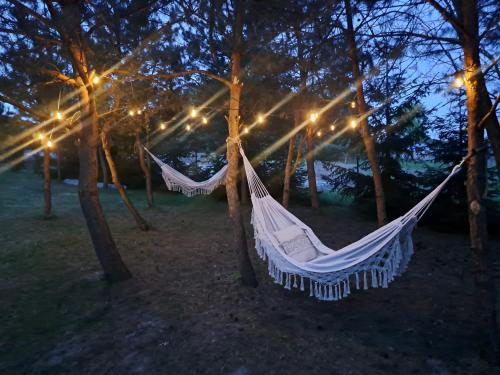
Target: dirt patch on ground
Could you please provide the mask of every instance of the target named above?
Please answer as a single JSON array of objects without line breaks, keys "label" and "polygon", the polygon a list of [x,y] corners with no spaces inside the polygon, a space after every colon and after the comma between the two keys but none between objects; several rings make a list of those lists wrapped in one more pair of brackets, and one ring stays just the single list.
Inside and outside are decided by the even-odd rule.
[{"label": "dirt patch on ground", "polygon": [[[0,251],[0,323],[0,372],[8,374],[234,374],[477,374],[486,368],[480,354],[486,331],[481,314],[477,314],[467,236],[438,233],[419,228],[415,235],[416,252],[407,272],[387,288],[357,291],[341,302],[320,302],[296,290],[291,292],[273,283],[267,275],[266,265],[256,257],[250,237],[251,253],[260,284],[255,290],[240,287],[224,203],[205,198],[184,199],[174,195],[157,196],[157,208],[145,211],[145,216],[155,229],[145,233],[135,229],[113,192],[103,193],[103,200],[118,246],[135,277],[130,281],[110,287],[100,280],[99,268],[91,249],[73,188],[57,186],[55,208],[63,206],[52,221],[41,220],[31,211],[13,210],[16,200],[25,205],[27,196],[10,199],[9,210],[0,215],[0,231],[3,247]],[[293,211],[314,230],[327,245],[338,248],[371,231],[376,226],[342,207],[331,207],[313,215],[309,209],[296,207]],[[145,199],[139,191],[133,199],[142,205]]]}]

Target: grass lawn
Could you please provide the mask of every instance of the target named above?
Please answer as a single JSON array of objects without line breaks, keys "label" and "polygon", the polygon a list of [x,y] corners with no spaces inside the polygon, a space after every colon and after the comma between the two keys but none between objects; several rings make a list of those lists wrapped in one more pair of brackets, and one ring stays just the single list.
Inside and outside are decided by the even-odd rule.
[{"label": "grass lawn", "polygon": [[[407,272],[388,288],[357,291],[341,302],[320,302],[299,291],[290,292],[271,282],[265,264],[256,258],[247,219],[250,249],[260,284],[257,289],[245,289],[239,284],[225,202],[208,197],[186,198],[178,194],[155,193],[155,208],[147,210],[144,191],[129,191],[131,198],[154,228],[149,232],[142,232],[136,228],[114,190],[102,191],[100,196],[116,242],[125,261],[134,275],[132,280],[111,286],[103,281],[80,210],[75,187],[53,184],[54,219],[46,220],[42,217],[42,180],[26,170],[0,175],[0,374],[304,374],[440,374],[477,374],[486,366],[480,356],[486,333],[482,315],[475,310],[475,294],[466,234],[445,234],[419,228],[415,235],[416,252]],[[331,205],[314,215],[307,207],[294,207],[293,211],[313,228],[327,245],[338,248],[373,230],[376,224],[359,217],[344,205]]]}]

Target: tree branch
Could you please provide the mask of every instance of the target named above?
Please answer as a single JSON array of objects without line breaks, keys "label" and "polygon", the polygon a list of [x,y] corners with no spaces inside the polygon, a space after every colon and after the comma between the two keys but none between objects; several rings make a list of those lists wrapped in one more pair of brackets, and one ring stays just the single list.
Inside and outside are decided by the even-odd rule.
[{"label": "tree branch", "polygon": [[495,101],[492,105],[490,109],[480,121],[476,126],[478,128],[483,128],[485,124],[488,120],[496,111],[496,109],[500,101],[500,96],[497,96]]},{"label": "tree branch", "polygon": [[453,14],[451,14],[435,0],[425,0],[438,11],[445,21],[446,21],[452,25],[452,26],[459,35],[467,35],[467,33],[463,26]]},{"label": "tree branch", "polygon": [[80,86],[76,80],[67,76],[60,72],[43,68],[41,68],[41,72],[44,74],[54,78],[64,83],[78,88]]},{"label": "tree branch", "polygon": [[38,112],[29,108],[13,99],[0,93],[0,101],[7,103],[15,107],[21,111],[30,115],[41,121],[46,120],[50,118],[48,115],[41,113]]},{"label": "tree branch", "polygon": [[166,80],[170,80],[181,77],[184,77],[197,74],[204,75],[210,78],[220,82],[227,86],[227,87],[231,87],[231,83],[230,81],[215,74],[207,71],[201,70],[192,70],[181,72],[170,73],[166,74],[144,75],[130,72],[125,70],[118,69],[111,72],[119,75],[124,75],[138,78],[144,80],[154,80],[160,78]]},{"label": "tree branch", "polygon": [[44,17],[24,4],[19,1],[15,0],[6,0],[15,6],[22,9],[30,15],[41,22],[49,28],[53,26],[50,20]]},{"label": "tree branch", "polygon": [[[403,32],[393,32],[381,33],[377,36],[386,37],[403,37],[407,36],[419,38],[424,40],[433,41],[439,41],[457,45],[461,44],[460,40],[456,38],[443,37],[412,32],[405,31]],[[357,34],[359,35],[366,36],[366,34]]]}]

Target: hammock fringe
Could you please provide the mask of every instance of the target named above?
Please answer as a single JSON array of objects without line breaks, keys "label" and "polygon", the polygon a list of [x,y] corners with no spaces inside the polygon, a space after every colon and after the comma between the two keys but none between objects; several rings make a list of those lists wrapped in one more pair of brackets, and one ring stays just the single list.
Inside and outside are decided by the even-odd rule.
[{"label": "hammock fringe", "polygon": [[[407,230],[406,233],[400,233],[379,252],[385,254],[371,269],[370,265],[361,263],[342,271],[342,274],[329,280],[319,281],[317,277],[309,278],[309,295],[323,301],[337,301],[347,297],[351,294],[351,286],[358,290],[373,288],[388,288],[389,284],[405,271],[407,265],[413,253],[413,246],[411,238],[412,230]],[[254,231],[255,246],[258,254],[261,259],[268,262],[268,272],[274,282],[289,290],[296,288],[304,292],[304,280],[309,277],[282,268],[273,260],[275,251],[272,245],[260,239],[258,233]],[[360,285],[360,278],[361,274],[363,278],[363,285]],[[296,282],[300,277],[300,283]]]}]

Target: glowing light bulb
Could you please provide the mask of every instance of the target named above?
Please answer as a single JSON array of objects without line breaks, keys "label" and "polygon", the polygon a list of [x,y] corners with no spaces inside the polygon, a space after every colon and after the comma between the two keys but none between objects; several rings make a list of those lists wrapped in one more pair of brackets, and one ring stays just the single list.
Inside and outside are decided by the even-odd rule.
[{"label": "glowing light bulb", "polygon": [[47,143],[47,145],[50,149],[53,145],[52,140],[51,142],[50,139]]},{"label": "glowing light bulb", "polygon": [[39,139],[41,140],[44,140],[45,137],[44,134],[40,133],[39,135]]},{"label": "glowing light bulb", "polygon": [[58,111],[57,113],[56,111],[56,119],[58,120],[62,120],[63,118],[63,117],[62,113]]},{"label": "glowing light bulb", "polygon": [[191,125],[187,124],[189,125],[186,125],[186,129],[187,131],[191,131]]},{"label": "glowing light bulb", "polygon": [[137,110],[137,114],[140,115],[142,112],[142,110]]},{"label": "glowing light bulb", "polygon": [[160,127],[161,130],[165,130],[166,128],[166,126],[163,122],[162,124],[161,122]]},{"label": "glowing light bulb", "polygon": [[197,110],[193,108],[190,113],[191,117],[193,118],[197,117]]},{"label": "glowing light bulb", "polygon": [[202,118],[202,123],[206,125],[207,123],[208,125],[208,119],[205,117]]},{"label": "glowing light bulb", "polygon": [[95,84],[96,85],[100,83],[100,77],[97,75],[95,75],[92,81],[94,85]]},{"label": "glowing light bulb", "polygon": [[356,120],[352,119],[354,120],[351,120],[350,125],[353,129],[357,127],[358,124]]},{"label": "glowing light bulb", "polygon": [[321,137],[322,136],[322,132],[320,131],[319,131],[315,134],[317,134],[317,137]]},{"label": "glowing light bulb", "polygon": [[315,113],[311,113],[310,116],[310,121],[314,123],[315,122],[316,122],[319,116],[318,113],[314,112]]},{"label": "glowing light bulb", "polygon": [[128,110],[130,111],[128,112],[130,116],[134,116],[135,114],[136,113],[132,110]]},{"label": "glowing light bulb", "polygon": [[330,128],[331,131],[334,131],[335,129],[335,125],[331,125]]},{"label": "glowing light bulb", "polygon": [[250,128],[246,127],[244,129],[244,134],[248,134],[249,133],[249,129]]},{"label": "glowing light bulb", "polygon": [[259,113],[257,120],[257,122],[261,124],[264,123],[264,116],[260,114]]},{"label": "glowing light bulb", "polygon": [[355,108],[356,106],[355,100],[354,102],[353,100],[350,104],[351,109],[352,108]]},{"label": "glowing light bulb", "polygon": [[459,88],[463,86],[464,84],[464,80],[462,76],[457,76],[454,81],[453,84],[454,87]]}]

